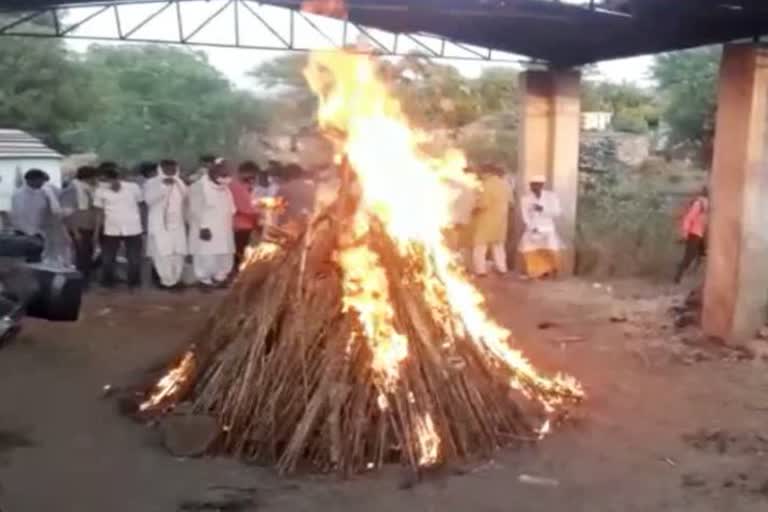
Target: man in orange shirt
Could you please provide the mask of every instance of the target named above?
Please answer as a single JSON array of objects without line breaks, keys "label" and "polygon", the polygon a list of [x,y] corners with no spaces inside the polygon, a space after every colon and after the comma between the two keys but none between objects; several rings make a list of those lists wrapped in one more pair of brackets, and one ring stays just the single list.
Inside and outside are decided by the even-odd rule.
[{"label": "man in orange shirt", "polygon": [[239,166],[237,177],[231,182],[230,187],[235,207],[235,211],[233,224],[235,240],[235,269],[237,270],[242,262],[245,250],[250,243],[252,235],[258,224],[258,212],[254,207],[252,194],[255,182],[260,169],[253,161],[245,161]]},{"label": "man in orange shirt", "polygon": [[682,260],[678,267],[675,277],[675,283],[679,284],[682,280],[683,275],[692,263],[700,261],[704,256],[706,252],[706,236],[708,224],[709,204],[708,190],[705,186],[697,197],[692,202],[682,220],[681,233],[685,243],[685,252]]}]

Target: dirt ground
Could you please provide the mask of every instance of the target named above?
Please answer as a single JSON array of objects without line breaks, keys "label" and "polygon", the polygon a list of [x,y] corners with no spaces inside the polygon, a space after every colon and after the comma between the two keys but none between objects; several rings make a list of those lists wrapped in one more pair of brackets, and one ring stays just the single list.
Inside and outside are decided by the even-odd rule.
[{"label": "dirt ground", "polygon": [[[572,373],[583,382],[590,396],[573,421],[536,446],[499,452],[494,459],[463,473],[438,475],[408,489],[401,489],[403,475],[398,467],[346,481],[313,475],[281,480],[270,469],[248,466],[229,459],[176,459],[159,447],[156,432],[117,414],[115,400],[102,397],[102,386],[124,384],[179,347],[218,298],[191,293],[176,297],[148,291],[137,295],[90,295],[78,325],[56,325],[30,321],[20,339],[0,349],[0,506],[1,512],[172,512],[184,510],[335,511],[377,511],[408,510],[452,512],[617,511],[768,511],[768,372],[763,362],[741,359],[740,353],[701,343],[695,332],[675,333],[666,311],[673,299],[665,290],[638,283],[616,283],[606,286],[574,280],[554,283],[528,283],[509,278],[485,283],[493,313],[516,332],[517,342],[542,369]],[[221,492],[242,497],[242,506],[206,507],[202,503]],[[558,485],[533,485],[519,482],[520,474],[555,479]]]}]

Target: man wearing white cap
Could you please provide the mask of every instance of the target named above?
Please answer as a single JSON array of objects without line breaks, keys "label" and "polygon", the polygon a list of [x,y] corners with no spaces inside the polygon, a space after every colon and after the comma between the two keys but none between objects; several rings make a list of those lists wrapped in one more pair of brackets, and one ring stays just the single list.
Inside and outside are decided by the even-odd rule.
[{"label": "man wearing white cap", "polygon": [[557,274],[559,265],[559,253],[563,248],[561,240],[556,229],[555,220],[561,213],[561,208],[559,200],[555,193],[544,189],[546,178],[542,175],[536,175],[529,180],[530,191],[522,198],[521,209],[522,217],[526,227],[519,246],[525,265],[525,271],[528,277],[534,278],[553,277]]}]

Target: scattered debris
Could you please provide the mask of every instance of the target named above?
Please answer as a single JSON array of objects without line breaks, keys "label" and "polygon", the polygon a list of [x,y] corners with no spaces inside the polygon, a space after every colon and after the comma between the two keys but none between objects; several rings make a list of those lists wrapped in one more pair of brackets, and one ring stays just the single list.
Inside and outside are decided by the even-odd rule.
[{"label": "scattered debris", "polygon": [[95,316],[100,317],[104,317],[111,314],[112,312],[112,308],[108,307],[104,307],[97,312]]},{"label": "scattered debris", "polygon": [[253,488],[241,488],[218,486],[210,487],[200,499],[188,500],[181,502],[178,508],[179,512],[242,512],[255,510],[258,504],[256,499],[257,493],[257,489]]},{"label": "scattered debris", "polygon": [[722,429],[701,429],[693,433],[683,435],[683,440],[692,447],[699,450],[713,452],[720,454],[732,454],[751,455],[768,453],[768,437],[762,435],[754,432],[738,433],[732,433]]},{"label": "scattered debris", "polygon": [[619,311],[617,310],[612,313],[610,317],[610,321],[613,323],[624,323],[628,322],[629,318],[625,311]]},{"label": "scattered debris", "polygon": [[519,482],[524,484],[537,486],[550,487],[558,487],[560,484],[559,480],[551,478],[535,476],[525,474],[521,474],[518,478]]},{"label": "scattered debris", "polygon": [[682,475],[681,484],[684,487],[702,489],[703,492],[712,492],[719,488],[721,492],[726,492],[731,494],[750,495],[762,499],[768,498],[768,480],[765,480],[765,466],[750,463],[746,470],[735,474],[731,473],[723,478],[721,473],[713,473],[707,476],[695,473],[689,473]]},{"label": "scattered debris", "polygon": [[705,479],[700,475],[688,473],[682,475],[681,485],[684,487],[704,487],[707,483]]},{"label": "scattered debris", "polygon": [[107,384],[102,387],[102,396],[103,398],[107,398],[111,396],[114,392],[114,388],[111,384]]},{"label": "scattered debris", "polygon": [[586,338],[582,336],[563,336],[558,338],[553,341],[556,343],[568,344],[575,343],[585,342]]}]

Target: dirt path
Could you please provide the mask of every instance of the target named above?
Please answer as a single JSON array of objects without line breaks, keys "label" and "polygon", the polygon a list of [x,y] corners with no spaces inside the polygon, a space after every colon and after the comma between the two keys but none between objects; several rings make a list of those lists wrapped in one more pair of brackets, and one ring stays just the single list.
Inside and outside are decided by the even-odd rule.
[{"label": "dirt path", "polygon": [[[540,367],[574,373],[587,387],[589,398],[576,423],[562,429],[536,447],[498,453],[494,460],[461,475],[439,476],[405,491],[399,488],[402,477],[398,468],[348,481],[309,476],[291,480],[277,479],[269,469],[250,467],[228,459],[176,460],[158,447],[154,433],[116,414],[114,401],[100,397],[103,385],[124,383],[178,348],[217,297],[193,294],[171,297],[150,292],[137,296],[89,296],[84,320],[73,326],[30,323],[22,338],[0,351],[0,509],[4,512],[70,511],[75,512],[176,512],[182,503],[207,495],[218,485],[255,500],[259,511],[390,511],[394,510],[531,512],[536,511],[768,511],[768,370],[760,363],[723,359],[718,355],[692,365],[679,341],[663,324],[659,308],[667,302],[647,299],[659,290],[643,288],[643,295],[633,298],[625,292],[637,293],[638,286],[617,287],[613,294],[578,281],[540,284],[492,280],[487,285],[492,311],[517,333],[518,342]],[[558,487],[531,486],[517,482],[521,473],[558,479]],[[609,322],[618,302],[629,323]],[[557,324],[541,330],[542,321]]]}]

